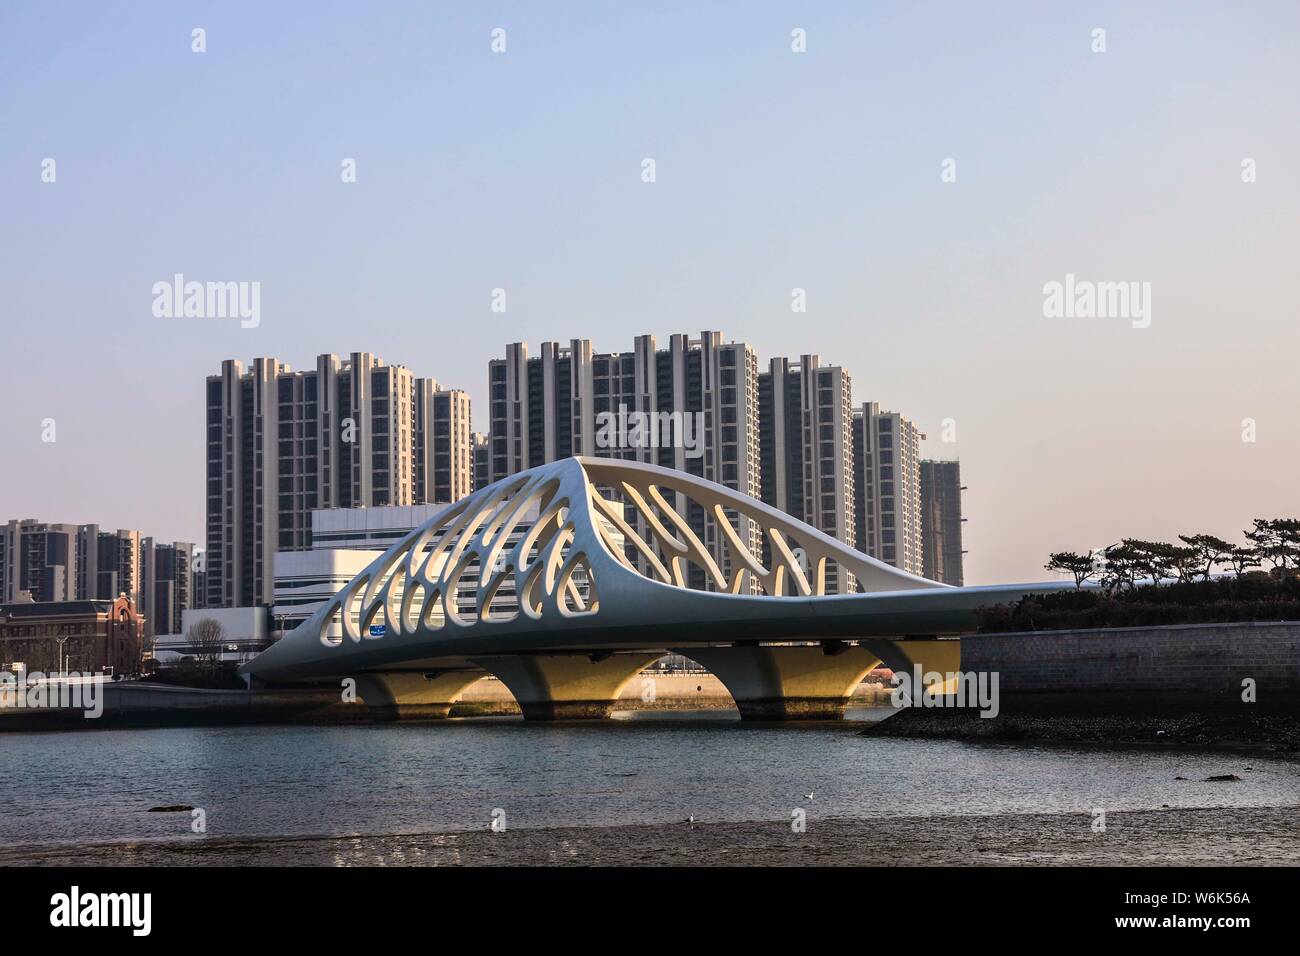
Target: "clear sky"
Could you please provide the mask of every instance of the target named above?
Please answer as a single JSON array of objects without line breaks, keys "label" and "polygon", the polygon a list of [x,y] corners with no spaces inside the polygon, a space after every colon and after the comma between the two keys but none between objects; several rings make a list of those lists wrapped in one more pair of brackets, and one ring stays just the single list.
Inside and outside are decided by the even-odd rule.
[{"label": "clear sky", "polygon": [[[1236,537],[1252,516],[1300,513],[1300,319],[1296,291],[1300,236],[1300,4],[1292,3],[904,3],[4,3],[0,8],[0,290],[3,294],[3,372],[0,376],[0,515],[138,528],[163,538],[203,542],[203,379],[225,359],[273,355],[300,369],[321,352],[368,350],[472,394],[478,428],[485,426],[486,364],[508,341],[591,338],[598,350],[627,350],[634,334],[718,329],[769,357],[813,352],[853,373],[855,398],[905,412],[929,434],[924,453],[963,459],[968,582],[1040,579],[1047,551],[1203,530]],[[192,279],[261,282],[261,322],[153,317],[151,286],[179,272]],[[1043,286],[1070,273],[1084,280],[1151,282],[1151,327],[1122,318],[1045,318]],[[807,289],[807,314],[791,314],[794,287]],[[489,310],[495,287],[507,289],[507,313]],[[356,159],[357,183],[341,182],[343,159]],[[206,30],[206,53],[191,52],[193,28]],[[793,29],[806,30],[806,54],[790,50]],[[939,442],[944,418],[956,421],[956,442]],[[645,157],[656,160],[657,182],[641,182]],[[490,49],[495,27],[506,30],[506,53]],[[44,159],[55,159],[56,182],[41,182]],[[1256,182],[1242,182],[1242,160],[1255,160]],[[946,158],[956,160],[956,182],[940,180]],[[43,420],[54,419],[56,441],[43,441]]]}]

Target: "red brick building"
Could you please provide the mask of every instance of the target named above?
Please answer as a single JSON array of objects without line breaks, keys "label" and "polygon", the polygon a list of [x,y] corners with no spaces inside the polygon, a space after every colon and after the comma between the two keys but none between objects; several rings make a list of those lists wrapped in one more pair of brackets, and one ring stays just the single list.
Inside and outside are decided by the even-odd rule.
[{"label": "red brick building", "polygon": [[110,670],[114,675],[140,672],[145,650],[145,619],[137,613],[134,603],[124,595],[114,600],[85,600],[54,602],[23,602],[0,605],[0,666],[9,671],[14,663],[21,663],[26,671],[95,673]]}]

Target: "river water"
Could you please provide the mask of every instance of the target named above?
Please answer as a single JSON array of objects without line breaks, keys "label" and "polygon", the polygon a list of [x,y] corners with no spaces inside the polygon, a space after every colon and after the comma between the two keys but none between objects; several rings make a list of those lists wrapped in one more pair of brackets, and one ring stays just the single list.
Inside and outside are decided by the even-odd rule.
[{"label": "river water", "polygon": [[[486,830],[497,813],[511,829],[630,827],[679,823],[693,817],[699,825],[788,820],[800,808],[812,819],[1053,814],[1205,808],[1294,808],[1300,805],[1300,763],[1266,756],[1148,749],[977,743],[861,736],[862,722],[772,725],[746,724],[727,713],[641,714],[595,723],[539,724],[508,718],[374,725],[174,728],[0,735],[5,780],[0,787],[0,851],[132,841],[193,840],[191,812],[147,812],[159,805],[187,805],[204,810],[207,839],[422,834]],[[1240,783],[1206,782],[1206,776],[1237,773]]]}]

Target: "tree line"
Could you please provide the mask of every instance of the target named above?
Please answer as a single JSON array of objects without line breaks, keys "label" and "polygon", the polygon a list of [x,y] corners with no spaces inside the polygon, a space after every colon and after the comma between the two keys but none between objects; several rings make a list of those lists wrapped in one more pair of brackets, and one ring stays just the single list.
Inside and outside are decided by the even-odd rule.
[{"label": "tree line", "polygon": [[1175,578],[1180,582],[1209,580],[1217,568],[1232,571],[1238,578],[1252,570],[1267,568],[1275,577],[1286,578],[1300,568],[1300,519],[1259,519],[1253,519],[1253,527],[1243,532],[1247,544],[1238,546],[1211,534],[1177,535],[1181,544],[1130,538],[1122,539],[1120,543],[1086,554],[1068,551],[1052,553],[1044,569],[1071,574],[1079,588],[1091,580],[1108,590],[1131,589],[1146,578],[1156,587],[1163,580]]}]

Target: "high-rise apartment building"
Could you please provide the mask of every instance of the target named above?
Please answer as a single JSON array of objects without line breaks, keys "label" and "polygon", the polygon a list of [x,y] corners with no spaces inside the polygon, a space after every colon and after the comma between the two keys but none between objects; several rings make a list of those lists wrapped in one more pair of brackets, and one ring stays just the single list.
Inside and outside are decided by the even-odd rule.
[{"label": "high-rise apartment building", "polygon": [[194,546],[187,542],[159,543],[153,544],[151,539],[146,539],[145,555],[148,567],[145,590],[148,600],[147,626],[151,634],[171,634],[180,632],[183,611],[196,606],[194,562]]},{"label": "high-rise apartment building", "polygon": [[922,460],[920,464],[923,561],[923,576],[943,583],[958,586],[963,586],[962,511],[960,465],[956,460]]},{"label": "high-rise apartment building", "polygon": [[529,357],[527,343],[508,344],[505,358],[489,361],[490,475],[491,482],[537,465],[575,455],[595,454],[595,431],[592,401],[591,342],[576,339],[566,348],[555,342],[542,343],[540,356]]},{"label": "high-rise apartment building", "polygon": [[[641,460],[698,474],[753,496],[758,496],[757,360],[752,349],[742,343],[724,343],[720,332],[704,332],[697,340],[681,334],[671,336],[667,349],[657,349],[654,335],[637,336],[631,353],[594,353],[589,340],[573,340],[568,347],[556,342],[542,343],[540,356],[529,357],[526,342],[507,345],[506,357],[489,362],[490,414],[490,481],[575,454]],[[695,419],[680,427],[636,430],[618,426],[620,413],[699,415],[700,433],[694,431]]]},{"label": "high-rise apartment building", "polygon": [[897,412],[882,411],[875,402],[865,404],[855,413],[853,423],[855,512],[857,525],[856,546],[867,554],[910,573],[923,574],[923,565],[921,537],[920,462],[919,445],[924,436],[909,419]]},{"label": "high-rise apartment building", "polygon": [[192,608],[204,608],[208,607],[206,596],[206,577],[204,552],[200,549],[195,549],[193,557],[191,604]]},{"label": "high-rise apartment building", "polygon": [[310,548],[312,509],[405,505],[437,493],[440,480],[450,493],[469,485],[468,395],[443,392],[402,366],[390,366],[371,353],[357,352],[344,362],[334,355],[319,355],[314,369],[298,372],[272,358],[257,358],[246,371],[240,361],[223,361],[221,373],[207,378],[207,455],[205,587],[207,606],[228,607],[270,604],[274,596],[274,553]]},{"label": "high-rise apartment building", "polygon": [[22,518],[0,526],[0,600],[17,603],[29,596],[34,602],[79,601],[112,601],[124,595],[142,618],[149,634],[179,618],[180,609],[192,606],[191,562],[192,545],[180,542],[164,544],[133,530],[102,531],[96,524],[57,524]]},{"label": "high-rise apartment building", "polygon": [[477,490],[486,486],[491,483],[490,443],[487,434],[475,431],[472,435],[473,483],[473,489]]},{"label": "high-rise apartment building", "polygon": [[[853,417],[851,378],[843,368],[821,365],[817,355],[803,355],[797,364],[786,357],[771,360],[768,370],[759,376],[759,404],[762,501],[854,547],[857,531],[855,512]],[[826,593],[849,593],[857,588],[852,575],[831,567],[827,570]]]},{"label": "high-rise apartment building", "polygon": [[93,588],[95,579],[94,548],[87,569],[85,553],[87,540],[97,541],[83,526],[41,522],[34,519],[9,520],[0,530],[0,601],[8,603],[22,600],[26,591],[34,601],[43,602],[76,600],[85,595],[87,587]]},{"label": "high-rise apartment building", "polygon": [[[489,480],[576,454],[644,461],[688,472],[755,497],[760,495],[757,360],[753,349],[743,343],[726,343],[716,330],[694,339],[684,334],[671,335],[667,349],[658,349],[653,335],[639,335],[628,353],[595,353],[589,340],[574,340],[566,347],[556,342],[542,343],[540,356],[529,357],[526,343],[507,345],[505,358],[489,362],[490,433]],[[714,519],[697,506],[686,513],[692,527],[728,574],[730,562]],[[756,550],[758,530],[747,520],[736,531]],[[692,569],[696,586],[703,586],[703,571]]]},{"label": "high-rise apartment building", "polygon": [[416,379],[414,415],[415,455],[415,503],[459,501],[473,490],[474,448],[471,435],[471,405],[469,393],[459,390],[442,390],[434,379]]},{"label": "high-rise apartment building", "polygon": [[[489,362],[490,427],[475,486],[570,455],[624,458],[681,470],[762,500],[887,563],[916,574],[923,573],[920,443],[924,436],[908,418],[870,403],[854,409],[850,374],[839,366],[823,366],[817,355],[774,359],[760,376],[754,351],[744,343],[726,343],[719,332],[704,332],[697,338],[674,334],[662,349],[651,335],[637,336],[629,352],[595,353],[589,340],[542,343],[540,355],[530,356],[526,343],[508,344],[505,357]],[[726,549],[711,514],[686,507],[688,520],[727,572]],[[828,591],[855,590],[856,581],[828,568]],[[762,543],[757,528],[747,525],[736,530],[756,552]],[[703,571],[693,570],[692,586],[702,586]],[[636,419],[650,428],[627,425]]]},{"label": "high-rise apartment building", "polygon": [[139,531],[101,532],[98,526],[43,522],[35,519],[9,520],[0,531],[0,597],[9,602],[22,600],[22,591],[38,602],[103,599],[108,600],[124,594],[135,603],[140,599],[142,539]]},{"label": "high-rise apartment building", "polygon": [[144,538],[138,530],[99,531],[92,525],[86,529],[95,529],[98,543],[97,556],[97,585],[95,598],[110,600],[125,594],[141,614],[145,614],[144,585]]}]

